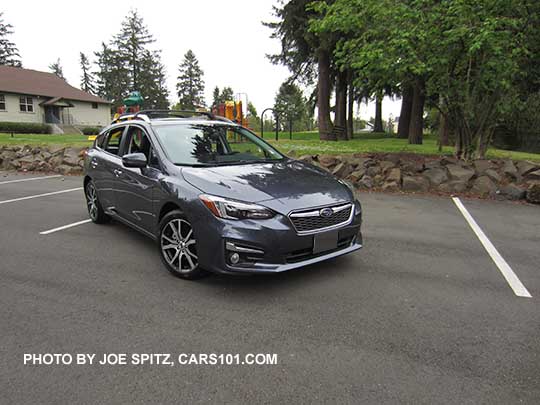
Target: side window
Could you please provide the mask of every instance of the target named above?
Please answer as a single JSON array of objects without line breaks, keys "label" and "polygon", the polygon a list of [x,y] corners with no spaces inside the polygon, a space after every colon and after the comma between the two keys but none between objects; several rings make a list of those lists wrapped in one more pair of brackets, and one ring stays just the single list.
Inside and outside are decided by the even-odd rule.
[{"label": "side window", "polygon": [[125,127],[119,127],[114,129],[109,132],[106,139],[104,143],[103,149],[108,152],[115,155],[119,154],[120,147],[124,130]]},{"label": "side window", "polygon": [[132,153],[143,153],[146,157],[149,164],[152,162],[152,157],[155,155],[151,152],[152,146],[147,134],[143,129],[137,126],[130,126],[128,130],[128,136],[129,144],[126,150],[125,154]]}]

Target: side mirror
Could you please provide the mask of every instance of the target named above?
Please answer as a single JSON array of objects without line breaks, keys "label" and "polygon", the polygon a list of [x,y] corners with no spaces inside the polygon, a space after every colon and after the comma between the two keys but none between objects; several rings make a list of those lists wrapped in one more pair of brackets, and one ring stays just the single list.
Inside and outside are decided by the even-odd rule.
[{"label": "side mirror", "polygon": [[130,153],[132,154],[127,154],[122,157],[122,162],[125,167],[132,168],[143,168],[147,166],[147,160],[146,156],[142,153]]}]

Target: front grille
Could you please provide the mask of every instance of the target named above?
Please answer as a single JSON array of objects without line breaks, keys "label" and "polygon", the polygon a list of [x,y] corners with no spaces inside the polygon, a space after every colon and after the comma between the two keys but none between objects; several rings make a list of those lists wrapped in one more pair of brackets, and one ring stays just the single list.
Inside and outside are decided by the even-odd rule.
[{"label": "front grille", "polygon": [[[296,230],[300,234],[313,233],[319,231],[344,225],[351,221],[353,206],[352,204],[342,204],[342,205],[313,210],[297,212],[293,212],[289,216]],[[323,217],[321,214],[324,210],[332,210],[331,214]]]}]

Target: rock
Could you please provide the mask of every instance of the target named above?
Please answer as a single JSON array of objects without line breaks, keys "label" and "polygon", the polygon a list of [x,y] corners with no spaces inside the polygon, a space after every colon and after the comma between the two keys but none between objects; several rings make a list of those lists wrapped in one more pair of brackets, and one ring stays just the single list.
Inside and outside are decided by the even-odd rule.
[{"label": "rock", "polygon": [[45,160],[47,160],[53,155],[49,152],[44,150],[44,151],[41,152],[42,159]]},{"label": "rock", "polygon": [[403,182],[402,189],[405,191],[415,192],[419,191],[422,192],[426,192],[429,188],[430,183],[427,179],[421,176],[415,176],[417,177],[409,176],[403,176]]},{"label": "rock", "polygon": [[540,169],[528,173],[527,175],[526,173],[526,179],[529,180],[540,180]]},{"label": "rock", "polygon": [[379,164],[383,173],[384,173],[391,168],[395,167],[395,163],[387,160],[388,161],[381,161]]},{"label": "rock", "polygon": [[445,167],[447,168],[451,178],[454,180],[458,180],[461,182],[468,182],[475,174],[475,172],[471,169],[466,168],[456,164],[449,164]]},{"label": "rock", "polygon": [[490,179],[497,183],[499,183],[503,180],[502,179],[498,172],[494,169],[490,169],[492,168],[485,170],[484,175],[488,176]]},{"label": "rock", "polygon": [[463,181],[459,180],[452,180],[442,184],[438,187],[439,192],[440,191],[450,193],[455,193],[453,192],[461,193],[466,191],[468,187],[468,182]]},{"label": "rock", "polygon": [[382,171],[380,167],[376,165],[371,166],[367,167],[367,169],[366,173],[371,177],[375,177],[375,176],[380,174]]},{"label": "rock", "polygon": [[402,171],[407,173],[414,174],[422,172],[424,169],[424,163],[420,161],[414,161],[412,162],[407,162],[402,164],[401,167]]},{"label": "rock", "polygon": [[531,203],[540,204],[540,183],[535,183],[530,185],[527,191],[526,196],[527,201]]},{"label": "rock", "polygon": [[393,163],[394,165],[398,165],[400,163],[401,159],[399,155],[397,154],[389,154],[385,156],[385,161],[389,161]]},{"label": "rock", "polygon": [[345,178],[350,174],[352,173],[353,169],[351,165],[345,162],[341,162],[343,163],[339,163],[332,171],[332,174],[340,178]]},{"label": "rock", "polygon": [[[297,160],[301,161],[305,163],[309,163],[309,164],[313,163],[313,159],[311,155],[302,155],[304,156],[300,156]],[[53,156],[53,158],[51,160],[55,158]]]},{"label": "rock", "polygon": [[431,185],[431,186],[436,187],[445,182],[448,180],[448,176],[445,168],[439,167],[440,168],[435,168],[427,170],[422,173],[424,177],[428,180]]},{"label": "rock", "polygon": [[511,160],[505,160],[502,169],[502,173],[511,178],[516,179],[518,178],[518,173],[517,169]]},{"label": "rock", "polygon": [[473,183],[471,188],[471,192],[483,196],[487,196],[495,194],[497,188],[491,179],[487,176],[481,176],[476,179]]},{"label": "rock", "polygon": [[365,175],[366,171],[366,169],[365,168],[361,168],[352,172],[347,178],[350,181],[354,183],[356,183]]},{"label": "rock", "polygon": [[478,175],[484,174],[487,170],[492,169],[494,168],[494,164],[489,160],[475,160],[473,163],[475,170]]},{"label": "rock", "polygon": [[321,166],[325,168],[330,168],[336,166],[339,162],[337,158],[336,160],[336,157],[329,155],[321,155],[317,158]]},{"label": "rock", "polygon": [[32,171],[36,168],[39,161],[30,156],[26,156],[18,160],[20,164],[20,169],[25,170]]},{"label": "rock", "polygon": [[52,167],[56,167],[61,165],[64,159],[63,154],[57,154],[52,156],[49,160],[49,162]]},{"label": "rock", "polygon": [[373,182],[374,186],[381,186],[383,182],[383,176],[379,174],[373,177]]},{"label": "rock", "polygon": [[369,189],[373,188],[373,182],[371,177],[364,175],[360,181],[358,183],[358,187],[361,188],[365,189]]},{"label": "rock", "polygon": [[64,165],[60,165],[54,170],[62,174],[66,175],[73,174],[79,174],[82,170],[82,168],[78,166],[72,166]]},{"label": "rock", "polygon": [[510,200],[519,200],[525,198],[526,194],[526,190],[523,189],[519,187],[512,183],[511,183],[499,189],[499,194]]},{"label": "rock", "polygon": [[393,181],[388,181],[383,184],[382,189],[384,191],[398,191],[399,189],[399,185],[397,182]]},{"label": "rock", "polygon": [[461,161],[453,157],[447,156],[445,156],[440,159],[440,163],[443,165],[456,164],[460,164],[461,162]]},{"label": "rock", "polygon": [[441,168],[441,161],[439,160],[430,160],[426,162],[425,162],[424,166],[426,170],[427,169]]},{"label": "rock", "polygon": [[397,168],[394,168],[389,171],[387,176],[386,177],[386,181],[387,183],[396,182],[397,184],[401,184],[401,169]]},{"label": "rock", "polygon": [[524,176],[531,172],[540,169],[540,166],[539,166],[528,161],[520,161],[516,164],[518,172],[520,176]]}]

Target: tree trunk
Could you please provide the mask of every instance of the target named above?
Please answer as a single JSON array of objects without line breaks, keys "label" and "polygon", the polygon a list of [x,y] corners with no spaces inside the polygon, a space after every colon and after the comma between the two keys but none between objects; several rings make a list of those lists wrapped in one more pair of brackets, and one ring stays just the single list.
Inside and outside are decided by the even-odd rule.
[{"label": "tree trunk", "polygon": [[320,140],[336,140],[332,133],[332,125],[330,117],[330,97],[331,93],[330,76],[330,55],[328,51],[324,49],[319,49],[318,54],[318,97],[317,101],[318,113],[318,121]]},{"label": "tree trunk", "polygon": [[353,139],[354,133],[354,91],[352,71],[349,71],[348,76],[348,102],[347,111],[347,139]]},{"label": "tree trunk", "polygon": [[398,125],[398,130],[397,137],[401,139],[407,139],[409,134],[409,130],[411,118],[412,103],[413,95],[413,88],[409,85],[404,85],[402,92],[402,102]]},{"label": "tree trunk", "polygon": [[418,80],[414,85],[412,105],[411,112],[411,119],[409,128],[409,132],[408,136],[409,144],[423,144],[423,118],[425,98],[423,83]]},{"label": "tree trunk", "polygon": [[338,140],[347,140],[346,118],[347,110],[347,74],[344,72],[339,72],[336,79],[336,95],[335,116],[333,132]]},{"label": "tree trunk", "polygon": [[375,114],[375,120],[373,130],[373,132],[384,132],[382,120],[382,96],[378,94],[377,93],[375,105],[376,109]]},{"label": "tree trunk", "polygon": [[445,115],[441,113],[440,112],[439,133],[439,151],[442,151],[442,147],[444,146],[448,146],[449,144],[449,128],[448,121]]}]

